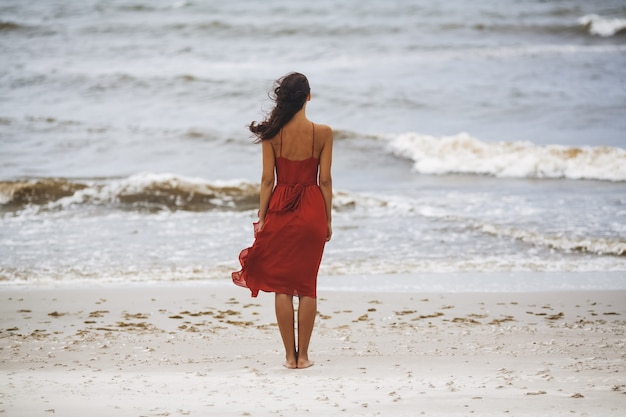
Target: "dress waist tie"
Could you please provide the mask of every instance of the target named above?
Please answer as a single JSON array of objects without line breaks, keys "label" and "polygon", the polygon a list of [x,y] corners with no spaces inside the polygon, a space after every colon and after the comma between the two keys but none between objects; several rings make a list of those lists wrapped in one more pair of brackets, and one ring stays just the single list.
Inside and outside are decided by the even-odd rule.
[{"label": "dress waist tie", "polygon": [[278,184],[281,186],[286,188],[285,197],[282,202],[281,206],[275,209],[269,209],[268,212],[278,214],[286,212],[290,212],[296,210],[300,205],[301,199],[305,188],[310,185],[316,185],[314,184]]}]

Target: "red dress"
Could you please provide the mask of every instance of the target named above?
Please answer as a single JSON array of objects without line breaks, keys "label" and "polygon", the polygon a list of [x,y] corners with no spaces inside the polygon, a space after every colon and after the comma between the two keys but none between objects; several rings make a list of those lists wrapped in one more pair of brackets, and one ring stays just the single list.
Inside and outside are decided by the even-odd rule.
[{"label": "red dress", "polygon": [[252,246],[242,251],[239,257],[242,269],[232,273],[233,282],[237,285],[250,288],[252,297],[257,297],[259,290],[271,292],[316,298],[316,290],[317,276],[326,240],[327,230],[327,223],[324,200],[318,184],[318,175],[319,159],[313,156],[313,148],[315,141],[315,132],[313,124],[313,142],[311,158],[303,160],[290,160],[282,157],[282,130],[280,140],[280,151],[275,163],[277,181],[271,196],[263,229],[255,235],[255,240]]}]

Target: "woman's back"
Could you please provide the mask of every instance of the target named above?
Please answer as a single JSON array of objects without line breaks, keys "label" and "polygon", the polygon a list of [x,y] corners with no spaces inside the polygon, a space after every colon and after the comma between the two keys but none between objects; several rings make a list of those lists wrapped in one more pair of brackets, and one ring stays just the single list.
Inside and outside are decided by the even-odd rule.
[{"label": "woman's back", "polygon": [[305,119],[303,120],[293,120],[282,128],[278,135],[272,139],[272,144],[275,156],[294,161],[298,161],[305,160],[312,157],[319,158],[319,145],[316,153],[315,128],[315,124]]},{"label": "woman's back", "polygon": [[[315,133],[315,125],[311,122],[312,131],[309,138],[303,137],[288,141],[292,144],[290,151],[294,157],[290,158],[283,156],[285,149],[285,137],[283,130],[279,133],[278,146],[279,150],[275,162],[277,181],[276,187],[283,185],[300,185],[304,186],[313,185],[317,185],[318,164],[319,160],[314,155]],[[302,143],[310,142],[308,152],[308,156],[303,153],[303,148]]]}]

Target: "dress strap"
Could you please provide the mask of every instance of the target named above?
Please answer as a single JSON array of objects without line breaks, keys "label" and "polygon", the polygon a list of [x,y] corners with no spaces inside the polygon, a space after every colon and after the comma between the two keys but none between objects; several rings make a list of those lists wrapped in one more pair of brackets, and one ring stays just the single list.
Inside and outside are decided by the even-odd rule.
[{"label": "dress strap", "polygon": [[315,142],[315,126],[313,122],[312,123],[311,121],[313,130],[312,139],[312,157],[314,156]]},{"label": "dress strap", "polygon": [[280,135],[279,152],[279,157],[282,157],[282,139],[283,129],[281,129],[280,131]]}]

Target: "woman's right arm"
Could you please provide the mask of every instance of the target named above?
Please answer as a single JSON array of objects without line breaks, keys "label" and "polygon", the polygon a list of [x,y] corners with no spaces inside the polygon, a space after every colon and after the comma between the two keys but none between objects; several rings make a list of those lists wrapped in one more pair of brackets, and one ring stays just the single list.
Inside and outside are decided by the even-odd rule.
[{"label": "woman's right arm", "polygon": [[331,173],[332,159],[333,133],[331,128],[327,126],[323,126],[322,130],[324,139],[319,161],[320,166],[319,177],[319,185],[325,204],[327,223],[327,234],[326,241],[330,241],[332,237],[332,177]]},{"label": "woman's right arm", "polygon": [[264,140],[262,143],[262,148],[263,164],[260,188],[260,203],[258,216],[259,220],[259,229],[260,231],[263,227],[268,208],[271,195],[273,191],[275,178],[274,176],[275,162],[275,155],[270,141]]}]

